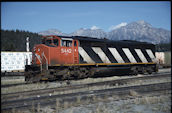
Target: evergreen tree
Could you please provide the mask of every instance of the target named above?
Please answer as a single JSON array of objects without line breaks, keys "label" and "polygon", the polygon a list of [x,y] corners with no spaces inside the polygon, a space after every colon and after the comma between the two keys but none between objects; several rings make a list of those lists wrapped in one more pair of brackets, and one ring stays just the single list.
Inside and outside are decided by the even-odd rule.
[{"label": "evergreen tree", "polygon": [[29,37],[30,39],[29,38],[30,42],[30,50],[32,49],[35,44],[39,44],[41,41],[41,36],[36,33],[29,32],[27,31],[22,31],[17,29],[15,30],[1,30],[1,51],[26,51],[26,38]]}]

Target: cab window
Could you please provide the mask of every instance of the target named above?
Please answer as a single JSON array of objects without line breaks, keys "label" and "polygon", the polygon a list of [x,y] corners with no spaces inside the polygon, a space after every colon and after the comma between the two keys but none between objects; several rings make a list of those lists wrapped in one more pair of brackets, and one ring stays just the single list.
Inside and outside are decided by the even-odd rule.
[{"label": "cab window", "polygon": [[45,45],[50,45],[52,42],[52,40],[46,40],[45,43]]},{"label": "cab window", "polygon": [[62,40],[62,46],[65,47],[71,47],[72,45],[72,41],[70,40]]},{"label": "cab window", "polygon": [[54,39],[54,43],[57,47],[59,43],[58,40],[58,39]]}]

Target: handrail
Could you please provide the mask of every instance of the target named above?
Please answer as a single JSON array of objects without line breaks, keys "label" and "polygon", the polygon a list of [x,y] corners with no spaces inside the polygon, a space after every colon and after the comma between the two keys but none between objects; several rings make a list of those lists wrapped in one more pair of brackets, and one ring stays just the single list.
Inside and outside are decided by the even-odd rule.
[{"label": "handrail", "polygon": [[46,61],[46,70],[48,70],[48,61],[43,51],[42,56],[43,57],[44,57]]},{"label": "handrail", "polygon": [[[40,63],[40,69],[42,72],[42,60],[40,59],[40,55],[39,55],[35,53],[35,55],[39,61]],[[39,56],[39,57],[38,58],[38,56]]]}]

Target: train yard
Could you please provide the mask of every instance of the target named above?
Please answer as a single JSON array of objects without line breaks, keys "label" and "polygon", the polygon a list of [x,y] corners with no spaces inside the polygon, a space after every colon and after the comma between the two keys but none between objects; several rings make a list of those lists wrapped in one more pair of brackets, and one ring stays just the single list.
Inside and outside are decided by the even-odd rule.
[{"label": "train yard", "polygon": [[46,36],[42,36],[42,42],[33,46],[32,52],[28,52],[29,41],[27,37],[27,52],[2,52],[1,65],[1,112],[6,113],[75,113],[140,113],[144,112],[145,113],[165,113],[171,111],[171,63],[171,57],[170,53],[156,53],[156,49],[154,44],[146,42],[141,42],[129,40],[114,40],[100,39],[95,37],[75,36],[66,36],[48,35]]},{"label": "train yard", "polygon": [[[21,84],[22,85],[24,89],[24,86],[34,85],[34,82],[33,84],[29,84],[23,83],[16,85],[12,86],[12,84],[8,85],[2,85],[1,88],[2,93],[1,94],[1,110],[4,112],[19,111],[28,110],[32,112],[35,111],[40,111],[40,109],[45,107],[46,106],[50,106],[52,109],[57,110],[64,110],[64,106],[68,106],[69,107],[79,105],[94,103],[108,100],[108,98],[113,97],[113,100],[116,101],[128,99],[141,98],[146,95],[151,96],[169,95],[171,92],[171,72],[166,72],[160,71],[160,73],[155,73],[150,75],[136,76],[125,77],[125,76],[118,78],[109,80],[89,82],[83,82],[85,80],[81,80],[82,84],[78,83],[79,82],[67,81],[68,83],[59,85],[54,85],[53,87],[47,88],[40,88],[33,90],[34,89],[25,91],[21,90],[16,92],[2,92],[6,90],[3,89],[12,89],[19,88]],[[39,83],[44,85],[47,84],[56,84],[52,82],[49,82],[45,83]],[[96,78],[94,79],[98,79],[100,78]]]}]

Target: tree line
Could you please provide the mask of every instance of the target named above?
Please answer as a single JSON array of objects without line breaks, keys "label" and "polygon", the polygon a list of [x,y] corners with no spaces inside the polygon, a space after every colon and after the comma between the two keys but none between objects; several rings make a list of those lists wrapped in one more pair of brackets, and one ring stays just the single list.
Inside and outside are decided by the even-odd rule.
[{"label": "tree line", "polygon": [[[34,46],[34,45],[42,43],[41,42],[41,35],[40,35],[37,33],[30,32],[28,31],[21,30],[15,29],[17,30],[1,30],[1,51],[20,51],[25,52],[26,50],[26,38],[29,37],[29,38],[30,47],[29,45],[30,52]],[[163,44],[156,44],[156,51],[161,52],[167,51],[171,51],[171,43],[165,43]]]},{"label": "tree line", "polygon": [[1,30],[1,51],[22,51],[22,52],[26,51],[26,38],[29,37],[29,44],[30,44],[29,46],[30,52],[31,50],[35,44],[37,44],[41,43],[41,36],[36,33],[28,32],[30,31],[16,30]]}]

